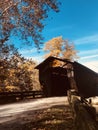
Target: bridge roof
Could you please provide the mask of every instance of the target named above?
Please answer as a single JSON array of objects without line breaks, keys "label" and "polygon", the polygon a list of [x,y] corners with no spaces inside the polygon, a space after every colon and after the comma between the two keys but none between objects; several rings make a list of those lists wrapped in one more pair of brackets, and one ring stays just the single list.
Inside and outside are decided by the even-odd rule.
[{"label": "bridge roof", "polygon": [[49,63],[54,61],[55,60],[56,60],[68,63],[73,64],[73,62],[69,61],[69,60],[56,57],[50,56],[42,62],[40,64],[35,67],[35,69],[41,69],[48,65],[49,65]]}]

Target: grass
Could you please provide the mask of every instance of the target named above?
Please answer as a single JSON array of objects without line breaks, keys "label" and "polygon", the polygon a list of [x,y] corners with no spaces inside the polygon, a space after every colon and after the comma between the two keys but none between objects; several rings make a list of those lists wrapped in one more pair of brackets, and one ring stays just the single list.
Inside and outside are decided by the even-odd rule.
[{"label": "grass", "polygon": [[38,114],[37,120],[36,121],[32,121],[28,124],[25,125],[25,129],[26,128],[29,130],[74,130],[74,125],[71,112],[68,106],[56,106],[51,108],[50,108],[43,111],[42,113]]},{"label": "grass", "polygon": [[[30,111],[25,113],[21,115],[20,114],[20,119],[18,116],[15,120],[15,121],[7,123],[8,124],[0,124],[0,130],[75,130],[75,128],[73,120],[71,111],[69,106],[61,105],[63,106],[59,105],[57,107],[57,105],[52,107],[51,108],[39,110],[34,111]],[[26,114],[26,116],[23,115]]]}]

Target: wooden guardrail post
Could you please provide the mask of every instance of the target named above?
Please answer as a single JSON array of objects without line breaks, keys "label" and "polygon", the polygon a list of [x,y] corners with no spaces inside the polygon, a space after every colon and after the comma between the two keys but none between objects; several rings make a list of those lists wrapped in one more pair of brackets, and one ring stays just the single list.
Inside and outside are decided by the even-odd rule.
[{"label": "wooden guardrail post", "polygon": [[33,98],[35,98],[35,92],[33,92]]},{"label": "wooden guardrail post", "polygon": [[98,130],[98,124],[96,122],[96,109],[89,104],[86,99],[82,98],[82,100],[81,101],[81,97],[78,96],[76,91],[74,90],[69,90],[67,94],[68,96],[68,100],[71,107],[72,113],[73,113],[74,121],[76,129],[77,130]]},{"label": "wooden guardrail post", "polygon": [[22,92],[20,94],[21,100],[25,99],[24,98],[24,96]]},{"label": "wooden guardrail post", "polygon": [[96,119],[95,121],[96,117],[96,111],[94,107],[81,103],[81,102],[76,96],[74,97],[73,95],[72,101],[72,105],[71,103],[72,110],[74,114],[74,119],[76,130],[98,130],[98,125],[96,123]]}]

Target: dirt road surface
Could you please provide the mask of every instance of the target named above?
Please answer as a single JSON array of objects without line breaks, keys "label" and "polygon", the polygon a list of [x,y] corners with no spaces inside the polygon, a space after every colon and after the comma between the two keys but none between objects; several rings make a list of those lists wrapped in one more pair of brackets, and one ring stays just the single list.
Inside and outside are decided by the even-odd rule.
[{"label": "dirt road surface", "polygon": [[[25,101],[23,101],[15,103],[3,105],[0,105],[0,130],[65,130],[63,129],[70,130],[74,130],[75,127],[73,122],[72,115],[71,111],[70,110],[69,104],[67,100],[67,97],[52,97],[54,98],[49,98],[33,99]],[[94,100],[93,99],[94,103],[93,104],[96,108],[97,114],[98,112],[98,104],[94,102],[96,101]]]},{"label": "dirt road surface", "polygon": [[0,124],[10,122],[8,121],[13,121],[17,118],[19,118],[24,117],[24,119],[27,115],[26,116],[27,112],[32,111],[39,110],[52,107],[52,106],[59,105],[68,105],[67,97],[54,97],[52,98],[44,98],[33,100],[35,99],[33,99],[29,101],[22,102],[10,104],[2,105],[0,105]]}]

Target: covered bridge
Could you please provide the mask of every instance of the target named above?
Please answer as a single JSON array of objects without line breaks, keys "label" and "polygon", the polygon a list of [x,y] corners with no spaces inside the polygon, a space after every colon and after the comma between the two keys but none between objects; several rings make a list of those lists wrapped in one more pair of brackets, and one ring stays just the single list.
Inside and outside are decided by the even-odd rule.
[{"label": "covered bridge", "polygon": [[[67,90],[71,89],[75,89],[78,93],[81,96],[86,98],[96,96],[98,96],[98,74],[90,69],[82,65],[77,62],[71,62],[65,59],[62,59],[54,57],[49,57],[46,59],[41,63],[37,66],[34,68],[39,69],[39,80],[45,95],[48,96],[63,96],[67,95]],[[55,60],[61,62],[61,64],[57,66],[53,66],[53,63]]]}]

